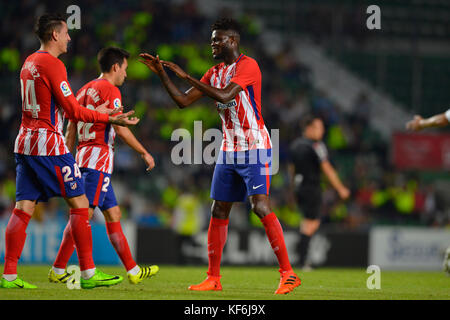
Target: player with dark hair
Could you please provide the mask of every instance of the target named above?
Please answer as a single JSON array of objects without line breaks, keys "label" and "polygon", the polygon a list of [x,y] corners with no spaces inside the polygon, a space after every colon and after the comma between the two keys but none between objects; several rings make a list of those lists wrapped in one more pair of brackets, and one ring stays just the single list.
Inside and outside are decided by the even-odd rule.
[{"label": "player with dark hair", "polygon": [[308,253],[310,240],[320,226],[320,219],[319,215],[322,202],[322,191],[320,185],[320,181],[321,171],[325,174],[331,184],[337,191],[341,199],[346,199],[350,196],[350,192],[341,182],[335,170],[329,161],[327,149],[324,143],[321,141],[325,131],[323,122],[320,118],[313,115],[305,115],[300,122],[300,127],[302,131],[302,136],[294,140],[290,147],[290,161],[289,165],[290,183],[290,190],[292,190],[300,208],[304,216],[300,229],[301,236],[299,252],[300,266],[306,270],[310,267],[305,265]]},{"label": "player with dark hair", "polygon": [[117,115],[109,115],[115,112],[101,113],[81,107],[75,98],[68,83],[65,66],[57,57],[66,52],[70,38],[64,16],[55,14],[45,14],[38,18],[35,30],[41,42],[41,48],[26,58],[20,73],[22,104],[22,119],[19,133],[15,141],[14,149],[16,165],[16,204],[5,231],[5,262],[3,275],[0,282],[0,288],[37,288],[17,277],[17,264],[25,243],[27,226],[38,201],[47,201],[49,197],[62,196],[70,207],[70,217],[68,222],[77,252],[81,271],[81,288],[89,288],[114,285],[122,281],[122,277],[107,275],[96,268],[92,256],[92,237],[88,217],[89,202],[85,195],[80,170],[66,146],[62,130],[65,116],[74,121],[82,121],[90,123],[107,123],[124,126],[138,124],[139,118],[128,118],[133,112]]},{"label": "player with dark hair", "polygon": [[[136,284],[147,278],[156,274],[160,268],[156,265],[148,267],[139,267],[133,259],[127,240],[123,232],[120,221],[121,211],[117,203],[114,191],[111,182],[111,175],[113,170],[114,142],[116,134],[130,147],[140,154],[146,165],[148,171],[154,168],[154,159],[136,138],[129,128],[100,123],[92,123],[69,121],[66,132],[66,143],[69,150],[73,151],[78,133],[78,143],[76,158],[77,163],[81,170],[84,185],[89,202],[89,218],[93,215],[95,206],[100,208],[105,218],[108,237],[126,269],[129,283]],[[121,94],[118,88],[125,82],[129,53],[121,48],[108,47],[100,50],[98,57],[98,62],[102,73],[98,78],[87,83],[77,92],[77,100],[83,107],[94,110],[106,101],[110,101],[108,108],[112,110],[122,107]],[[66,266],[73,252],[73,240],[70,230],[70,225],[67,225],[58,254],[48,276],[50,282],[67,282]]]},{"label": "player with dark hair", "polygon": [[[128,65],[127,59],[129,58],[130,54],[126,50],[116,47],[105,47],[100,50],[97,56],[97,60],[102,74],[99,78],[106,76],[105,74],[111,72],[117,72],[112,68],[116,69],[117,67],[122,68],[123,64],[126,64],[126,67],[123,67],[123,71],[122,74],[117,74],[118,79],[114,81],[118,86],[122,85],[125,80],[126,76],[126,69]],[[113,66],[117,64],[119,66]]]},{"label": "player with dark hair", "polygon": [[[415,131],[419,131],[423,129],[437,127],[444,127],[450,124],[450,108],[446,112],[434,115],[428,118],[424,118],[419,115],[415,115],[413,119],[407,122],[406,127],[408,130]],[[450,245],[444,254],[443,268],[447,275],[450,275]]]},{"label": "player with dark hair", "polygon": [[[271,245],[279,263],[280,281],[276,294],[287,294],[302,283],[299,278],[293,271],[289,261],[282,228],[277,217],[270,206],[269,195],[271,176],[271,152],[272,144],[261,113],[261,72],[256,61],[240,52],[240,27],[233,19],[221,19],[212,25],[211,45],[213,58],[223,61],[208,70],[200,81],[192,77],[174,63],[160,60],[149,54],[141,54],[142,62],[158,75],[167,91],[180,108],[185,108],[206,95],[216,101],[216,106],[222,121],[223,141],[212,179],[211,196],[214,200],[212,206],[212,214],[208,231],[208,254],[209,266],[206,280],[197,285],[191,285],[188,289],[201,291],[222,290],[220,279],[220,265],[223,248],[226,242],[230,210],[234,202],[243,202],[248,196],[253,211],[261,220]],[[168,68],[192,85],[184,94],[172,82],[163,68]]]}]

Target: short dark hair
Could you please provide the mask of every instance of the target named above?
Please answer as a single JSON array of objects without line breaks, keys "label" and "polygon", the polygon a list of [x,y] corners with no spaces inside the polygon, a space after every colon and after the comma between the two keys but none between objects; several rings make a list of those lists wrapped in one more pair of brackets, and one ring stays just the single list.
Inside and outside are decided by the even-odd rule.
[{"label": "short dark hair", "polygon": [[97,58],[100,68],[101,72],[109,72],[114,64],[118,63],[120,67],[121,66],[125,58],[128,59],[130,55],[126,50],[116,47],[107,47],[100,50],[97,56]]},{"label": "short dark hair", "polygon": [[45,13],[38,18],[35,24],[34,31],[36,35],[37,35],[41,42],[46,42],[51,40],[52,34],[54,30],[58,30],[62,26],[62,22],[66,22],[66,17],[64,14],[56,13]]},{"label": "short dark hair", "polygon": [[301,131],[304,132],[306,128],[310,126],[315,120],[321,120],[322,122],[322,118],[321,117],[311,113],[309,113],[304,115],[303,115],[300,120],[300,123],[299,123]]},{"label": "short dark hair", "polygon": [[239,36],[241,32],[241,28],[238,22],[233,19],[229,18],[222,18],[213,23],[211,27],[211,31],[218,30],[230,30],[235,31]]}]

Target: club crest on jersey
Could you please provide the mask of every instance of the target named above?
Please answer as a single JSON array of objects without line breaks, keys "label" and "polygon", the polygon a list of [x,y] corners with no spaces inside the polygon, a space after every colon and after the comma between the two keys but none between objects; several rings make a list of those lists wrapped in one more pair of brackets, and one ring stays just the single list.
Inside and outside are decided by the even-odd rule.
[{"label": "club crest on jersey", "polygon": [[71,95],[71,91],[69,87],[69,86],[66,81],[62,81],[60,84],[60,88],[64,96],[66,97],[70,95]]},{"label": "club crest on jersey", "polygon": [[121,102],[119,98],[115,98],[113,102],[114,108],[120,108],[121,106]]},{"label": "club crest on jersey", "polygon": [[77,187],[77,183],[75,182],[71,182],[70,184],[70,188],[73,190],[75,190]]}]

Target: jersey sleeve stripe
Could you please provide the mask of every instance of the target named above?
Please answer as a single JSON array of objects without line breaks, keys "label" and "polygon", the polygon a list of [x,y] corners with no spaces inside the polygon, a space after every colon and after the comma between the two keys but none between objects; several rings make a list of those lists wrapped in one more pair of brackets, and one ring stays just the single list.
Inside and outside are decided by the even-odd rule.
[{"label": "jersey sleeve stripe", "polygon": [[51,97],[50,108],[51,106],[50,111],[51,123],[54,127],[56,122],[55,117],[55,100],[53,96],[53,94]]},{"label": "jersey sleeve stripe", "polygon": [[253,109],[256,117],[259,122],[260,119],[257,108],[255,99],[254,98],[254,90],[252,85],[250,85],[247,87],[247,91],[248,90],[251,103]]}]

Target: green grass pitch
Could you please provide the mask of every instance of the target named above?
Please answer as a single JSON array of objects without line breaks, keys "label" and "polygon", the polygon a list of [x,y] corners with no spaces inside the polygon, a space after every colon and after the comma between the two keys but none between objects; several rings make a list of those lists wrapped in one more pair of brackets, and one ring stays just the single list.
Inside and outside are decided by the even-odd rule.
[{"label": "green grass pitch", "polygon": [[302,280],[302,285],[289,294],[280,296],[273,294],[279,284],[279,275],[276,267],[240,267],[222,266],[222,281],[223,291],[213,292],[192,292],[187,289],[189,285],[198,283],[205,279],[206,266],[178,266],[160,265],[160,274],[137,285],[129,285],[124,268],[117,266],[98,266],[102,271],[112,274],[119,274],[125,277],[121,284],[107,288],[97,288],[89,290],[70,290],[63,284],[48,283],[47,274],[50,266],[32,265],[19,265],[18,272],[23,279],[39,287],[34,290],[8,289],[0,289],[0,300],[136,300],[361,300],[450,300],[450,278],[442,272],[431,272],[381,271],[381,289],[368,289],[366,283],[369,276],[365,269],[335,269],[327,268],[319,269],[309,272],[297,272]]}]

